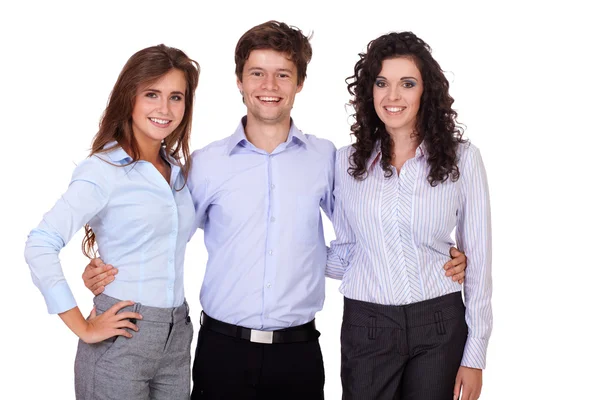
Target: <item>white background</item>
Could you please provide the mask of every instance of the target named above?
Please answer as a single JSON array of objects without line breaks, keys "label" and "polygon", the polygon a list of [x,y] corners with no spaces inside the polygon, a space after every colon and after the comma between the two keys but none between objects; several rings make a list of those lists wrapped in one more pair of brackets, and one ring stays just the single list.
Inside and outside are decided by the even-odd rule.
[{"label": "white background", "polygon": [[[245,110],[235,84],[233,53],[237,40],[248,28],[273,18],[315,33],[311,41],[314,53],[303,92],[297,96],[293,117],[302,131],[330,139],[339,147],[350,143],[345,78],[351,74],[358,55],[372,39],[388,31],[412,30],[430,44],[435,58],[447,72],[460,121],[467,125],[466,135],[480,148],[487,168],[492,200],[494,232],[494,329],[489,348],[482,399],[520,399],[597,398],[599,348],[597,287],[600,280],[598,253],[599,214],[597,210],[599,83],[598,42],[600,31],[592,9],[574,0],[566,3],[519,1],[501,1],[496,5],[450,1],[438,2],[366,1],[331,5],[326,1],[275,2],[256,0],[239,5],[226,2],[128,1],[4,3],[0,20],[1,122],[3,171],[0,242],[4,262],[0,292],[1,352],[0,399],[73,398],[73,363],[77,339],[55,315],[48,315],[41,295],[32,282],[22,255],[26,236],[67,187],[74,165],[85,157],[111,89],[128,56],[145,47],[161,43],[180,48],[202,65],[194,121],[192,146],[193,150],[232,133]],[[339,363],[339,331],[343,305],[337,281],[328,281],[325,309],[317,315],[326,367],[326,398],[340,398]],[[200,232],[189,243],[186,260],[186,292],[196,322],[201,309],[197,299],[207,257]],[[87,262],[80,252],[81,231],[61,253],[65,274],[84,313],[90,309],[91,295],[84,288],[79,276]],[[326,221],[327,241],[333,238],[332,226]]]}]

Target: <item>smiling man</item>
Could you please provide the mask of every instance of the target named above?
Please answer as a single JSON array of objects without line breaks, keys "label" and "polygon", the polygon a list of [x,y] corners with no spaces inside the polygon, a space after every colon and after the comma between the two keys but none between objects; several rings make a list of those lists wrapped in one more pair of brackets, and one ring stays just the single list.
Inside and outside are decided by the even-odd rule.
[{"label": "smiling man", "polygon": [[312,52],[308,39],[298,30],[283,23],[271,21],[252,28],[240,38],[235,53],[237,84],[248,111],[233,135],[195,152],[192,157],[192,171],[188,181],[195,205],[197,226],[204,229],[209,258],[201,293],[201,302],[204,310],[193,372],[194,386],[192,398],[263,399],[323,399],[324,369],[314,317],[323,306],[327,249],[324,240],[320,210],[331,216],[333,205],[332,195],[335,147],[331,142],[304,134],[295,126],[290,116],[296,94],[301,91]]}]

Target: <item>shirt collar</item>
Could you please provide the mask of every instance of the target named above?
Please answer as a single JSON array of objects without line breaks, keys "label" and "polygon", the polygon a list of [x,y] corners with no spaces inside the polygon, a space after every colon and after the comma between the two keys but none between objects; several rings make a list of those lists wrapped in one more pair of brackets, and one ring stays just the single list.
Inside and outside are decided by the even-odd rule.
[{"label": "shirt collar", "polygon": [[428,155],[428,153],[427,148],[423,141],[422,141],[418,147],[417,147],[415,155],[415,158],[420,158],[429,156]]},{"label": "shirt collar", "polygon": [[124,162],[122,163],[127,163],[132,161],[132,159],[126,151],[119,145],[117,141],[113,141],[106,144],[103,148],[105,150],[109,150],[105,154],[112,162],[119,163]]},{"label": "shirt collar", "polygon": [[[372,169],[381,158],[381,142],[378,140],[375,145],[371,155],[367,161],[366,165],[368,169]],[[415,158],[419,159],[420,158],[428,156],[427,148],[423,141],[422,141],[416,150],[415,154]]]},{"label": "shirt collar", "polygon": [[370,157],[369,158],[366,163],[367,169],[371,170],[374,166],[380,159],[381,153],[381,145],[379,140],[376,142]]},{"label": "shirt collar", "polygon": [[[247,143],[250,143],[247,138],[245,132],[245,127],[247,119],[247,116],[244,116],[241,120],[232,136],[231,135],[227,143],[226,150],[228,155],[231,155],[235,148],[239,145],[243,146]],[[293,142],[306,145],[307,141],[306,137],[295,125],[292,118],[291,121],[290,128],[286,142],[286,147]]]},{"label": "shirt collar", "polygon": [[[106,144],[102,149],[109,149],[105,154],[107,158],[111,161],[122,165],[129,163],[133,161],[132,157],[121,147],[117,141],[113,141]],[[180,167],[179,163],[171,156],[167,154],[164,147],[161,147],[160,151],[161,157],[171,165],[173,173],[177,174],[179,173]]]}]

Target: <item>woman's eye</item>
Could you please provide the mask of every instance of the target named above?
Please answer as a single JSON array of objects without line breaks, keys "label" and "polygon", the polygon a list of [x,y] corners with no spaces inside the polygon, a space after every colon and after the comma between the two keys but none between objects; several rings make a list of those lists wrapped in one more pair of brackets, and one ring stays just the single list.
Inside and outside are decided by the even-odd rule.
[{"label": "woman's eye", "polygon": [[149,98],[156,98],[157,96],[157,94],[153,92],[147,92],[145,96]]},{"label": "woman's eye", "polygon": [[375,84],[377,87],[382,88],[386,86],[386,83],[383,81],[376,81]]}]

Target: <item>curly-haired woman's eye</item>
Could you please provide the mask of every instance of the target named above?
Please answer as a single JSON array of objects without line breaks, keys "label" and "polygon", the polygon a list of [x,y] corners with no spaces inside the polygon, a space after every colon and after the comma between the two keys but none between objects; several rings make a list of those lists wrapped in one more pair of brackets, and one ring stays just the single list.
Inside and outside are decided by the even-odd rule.
[{"label": "curly-haired woman's eye", "polygon": [[410,81],[404,81],[402,86],[405,88],[412,88],[416,86],[416,82]]},{"label": "curly-haired woman's eye", "polygon": [[386,86],[386,82],[382,80],[376,80],[375,82],[375,86],[380,87],[378,88],[382,88]]}]

